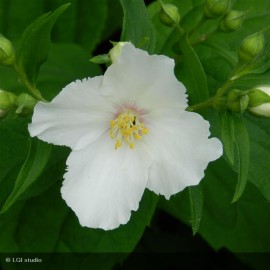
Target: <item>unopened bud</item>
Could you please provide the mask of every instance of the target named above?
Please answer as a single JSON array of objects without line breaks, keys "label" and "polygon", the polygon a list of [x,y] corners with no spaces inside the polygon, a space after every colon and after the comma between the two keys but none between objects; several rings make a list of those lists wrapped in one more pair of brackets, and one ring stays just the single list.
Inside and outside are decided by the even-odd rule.
[{"label": "unopened bud", "polygon": [[230,111],[238,113],[242,113],[247,109],[249,102],[249,96],[244,92],[240,90],[234,89],[230,91],[227,97],[227,106]]},{"label": "unopened bud", "polygon": [[240,46],[238,54],[239,58],[242,62],[252,62],[252,60],[253,60],[263,52],[265,45],[264,39],[264,35],[263,31],[260,31],[245,38],[242,42]]},{"label": "unopened bud", "polygon": [[0,91],[0,119],[4,118],[12,108],[16,107],[15,106],[16,95],[13,94],[13,93],[1,90]]},{"label": "unopened bud", "polygon": [[16,95],[10,92],[5,91],[1,90],[0,91],[0,110],[10,110],[13,106],[14,108],[16,97]]},{"label": "unopened bud", "polygon": [[6,38],[2,35],[0,33],[0,64],[8,66],[12,66],[15,62],[15,53],[14,48],[11,42]]},{"label": "unopened bud", "polygon": [[118,43],[114,43],[114,47],[109,51],[109,56],[111,60],[112,63],[114,63],[118,62],[118,59],[122,52],[122,49],[125,44],[130,44],[130,42],[116,42]]},{"label": "unopened bud", "polygon": [[206,0],[204,8],[205,14],[207,17],[212,18],[218,18],[224,15],[229,11],[231,4],[231,0]]},{"label": "unopened bud", "polygon": [[179,11],[177,7],[178,6],[176,6],[172,4],[165,4],[161,1],[160,0],[161,8],[161,12],[160,10],[159,18],[162,23],[167,26],[172,27],[179,24],[181,19]]},{"label": "unopened bud", "polygon": [[220,25],[220,29],[224,31],[225,32],[230,32],[238,30],[240,28],[241,28],[243,22],[246,16],[246,12],[235,10],[230,10],[227,15],[221,20]]},{"label": "unopened bud", "polygon": [[270,117],[270,87],[265,86],[263,87],[259,87],[250,91],[249,98],[249,107],[248,105],[249,112],[257,116],[259,116]]},{"label": "unopened bud", "polygon": [[17,98],[15,103],[18,108],[17,107],[16,113],[22,116],[27,116],[31,114],[37,102],[37,100],[30,95],[25,93],[21,93]]}]

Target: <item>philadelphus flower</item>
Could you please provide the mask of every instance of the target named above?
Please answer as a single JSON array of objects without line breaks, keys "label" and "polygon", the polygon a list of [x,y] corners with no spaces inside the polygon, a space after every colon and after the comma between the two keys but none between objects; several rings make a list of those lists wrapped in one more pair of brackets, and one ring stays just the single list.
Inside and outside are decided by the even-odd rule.
[{"label": "philadelphus flower", "polygon": [[73,82],[65,87],[60,94],[53,99],[51,103],[39,102],[35,107],[32,123],[29,127],[30,134],[50,143],[69,146],[72,150],[67,162],[67,171],[64,176],[64,180],[61,192],[64,199],[77,215],[81,225],[94,228],[113,229],[129,221],[132,210],[137,210],[145,188],[162,195],[167,198],[189,186],[198,184],[204,175],[204,171],[208,163],[220,157],[222,153],[222,146],[219,140],[215,138],[208,139],[209,135],[209,123],[198,114],[185,111],[187,104],[184,86],[174,77],[174,61],[168,57],[155,55],[150,56],[144,51],[136,48],[131,44],[126,44],[122,49],[121,55],[107,70],[104,75]]}]

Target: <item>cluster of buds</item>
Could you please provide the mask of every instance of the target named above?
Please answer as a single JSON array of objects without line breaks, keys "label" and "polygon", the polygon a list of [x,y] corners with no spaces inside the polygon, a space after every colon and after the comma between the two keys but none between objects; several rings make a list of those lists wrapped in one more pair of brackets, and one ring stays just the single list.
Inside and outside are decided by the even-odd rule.
[{"label": "cluster of buds", "polygon": [[[204,9],[204,18],[211,19],[221,19],[219,22],[219,30],[226,32],[230,32],[238,30],[242,25],[245,18],[248,12],[236,10],[231,10],[231,0],[205,0]],[[165,4],[160,0],[160,4],[161,8],[159,15],[160,21],[165,25],[170,27],[174,27],[180,23],[180,14],[178,10],[177,6],[170,4]]]},{"label": "cluster of buds", "polygon": [[2,119],[6,117],[9,113],[13,111],[14,112],[18,115],[21,116],[27,116],[31,114],[32,114],[34,108],[37,102],[38,101],[31,96],[25,93],[23,93],[17,96],[13,93],[7,91],[1,90],[0,91],[0,119]]}]

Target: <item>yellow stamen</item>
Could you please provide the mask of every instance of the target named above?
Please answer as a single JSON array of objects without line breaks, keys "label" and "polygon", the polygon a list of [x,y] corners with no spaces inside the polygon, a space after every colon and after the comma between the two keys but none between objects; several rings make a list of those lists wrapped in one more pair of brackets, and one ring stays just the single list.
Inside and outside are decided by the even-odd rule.
[{"label": "yellow stamen", "polygon": [[116,138],[116,142],[115,147],[116,150],[121,147],[123,142],[126,142],[130,149],[133,149],[135,145],[134,143],[134,139],[137,140],[141,140],[143,135],[144,135],[148,134],[149,130],[145,127],[143,123],[141,123],[138,115],[132,111],[127,110],[118,115],[116,118],[111,121],[110,122],[110,136],[113,140],[114,139]]},{"label": "yellow stamen", "polygon": [[116,150],[122,146],[121,140],[119,139],[117,139],[117,141],[115,145],[115,150]]}]

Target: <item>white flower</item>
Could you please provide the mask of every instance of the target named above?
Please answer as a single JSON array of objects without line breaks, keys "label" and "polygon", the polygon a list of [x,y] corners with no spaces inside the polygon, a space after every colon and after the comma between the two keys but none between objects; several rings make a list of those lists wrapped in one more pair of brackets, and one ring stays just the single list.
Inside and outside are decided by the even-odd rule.
[{"label": "white flower", "polygon": [[189,186],[198,184],[204,175],[204,171],[208,163],[220,157],[222,153],[222,146],[219,140],[215,138],[209,139],[209,123],[198,114],[185,111],[187,104],[184,86],[174,77],[174,61],[166,56],[148,55],[145,51],[135,48],[130,43],[123,47],[121,55],[116,62],[109,67],[103,76],[94,77],[74,82],[66,86],[60,94],[53,99],[51,103],[45,103],[39,102],[35,108],[32,122],[29,126],[30,134],[50,143],[69,146],[72,150],[67,162],[68,167],[61,191],[63,197],[78,217],[81,225],[94,228],[113,229],[128,222],[132,210],[137,210],[145,188],[163,195],[167,198]]}]

